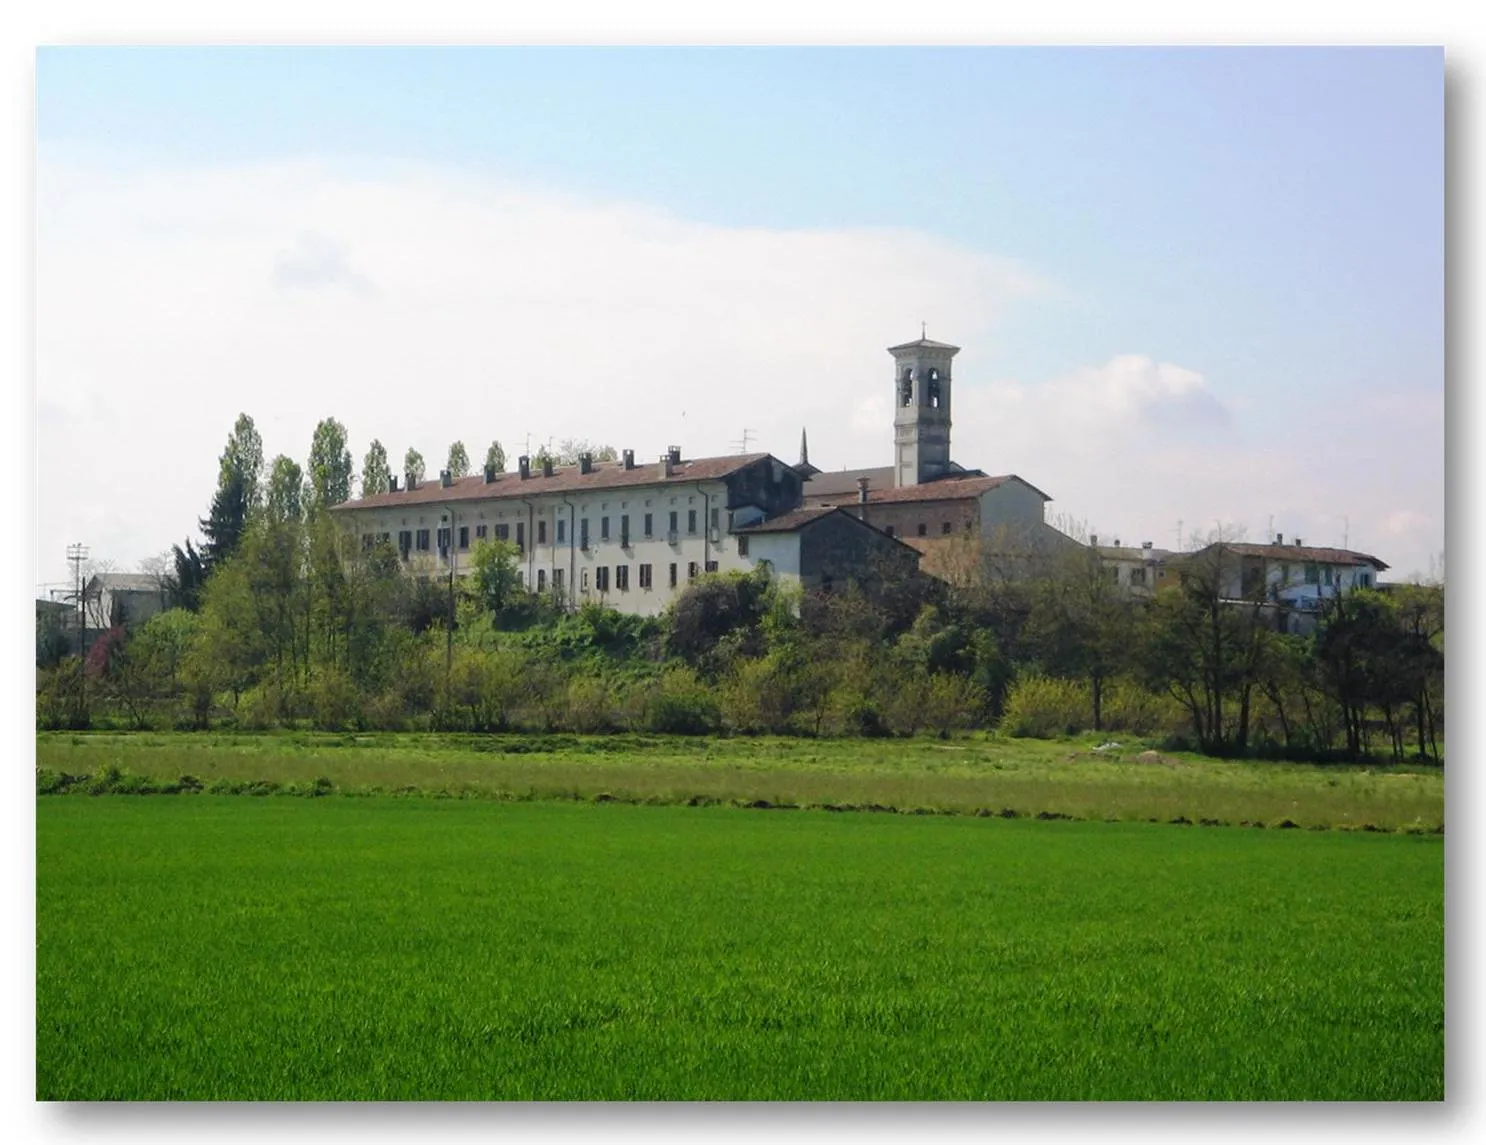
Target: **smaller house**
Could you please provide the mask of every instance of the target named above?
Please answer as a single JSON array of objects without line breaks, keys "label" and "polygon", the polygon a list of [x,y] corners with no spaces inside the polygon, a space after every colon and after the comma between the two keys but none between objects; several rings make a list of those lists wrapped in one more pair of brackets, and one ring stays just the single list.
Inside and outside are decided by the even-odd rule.
[{"label": "smaller house", "polygon": [[1217,561],[1221,596],[1233,600],[1262,601],[1275,609],[1279,630],[1304,633],[1313,629],[1325,601],[1352,590],[1377,588],[1377,574],[1390,567],[1375,556],[1351,550],[1304,546],[1298,538],[1288,545],[1278,533],[1271,544],[1218,542],[1190,555],[1187,559]]},{"label": "smaller house", "polygon": [[161,578],[151,574],[99,573],[90,578],[84,587],[86,625],[89,632],[105,630],[120,625],[129,630],[133,630],[169,607],[169,590]]},{"label": "smaller house", "polygon": [[845,587],[851,581],[868,587],[874,581],[911,575],[918,570],[919,552],[839,506],[810,506],[735,530],[739,553],[756,567],[767,565],[774,576],[783,581],[794,581],[806,590],[829,591]]},{"label": "smaller house", "polygon": [[1089,544],[1097,553],[1101,567],[1105,570],[1112,583],[1136,596],[1148,596],[1165,587],[1177,583],[1178,578],[1173,558],[1178,555],[1167,550],[1155,548],[1152,542],[1144,542],[1138,547],[1122,546],[1117,538],[1112,545],[1100,545],[1098,536],[1091,536]]}]

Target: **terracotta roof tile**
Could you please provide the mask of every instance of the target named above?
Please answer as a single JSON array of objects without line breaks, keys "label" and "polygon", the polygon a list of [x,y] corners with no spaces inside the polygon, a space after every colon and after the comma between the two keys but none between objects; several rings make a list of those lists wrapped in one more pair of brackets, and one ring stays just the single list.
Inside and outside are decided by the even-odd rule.
[{"label": "terracotta roof tile", "polygon": [[[1345,549],[1273,544],[1223,543],[1223,548],[1242,557],[1263,557],[1275,560],[1338,565],[1354,565],[1369,564],[1380,571],[1390,567],[1375,556]],[[1216,546],[1210,545],[1200,551],[1205,553]]]},{"label": "terracotta roof tile", "polygon": [[[869,486],[868,504],[946,501],[978,497],[987,491],[1012,481],[1020,482],[1047,501],[1052,499],[1044,493],[1015,475],[948,477],[919,485],[876,489]],[[855,489],[848,493],[811,494],[807,486],[806,497],[828,498],[840,504],[855,503],[857,496]]]},{"label": "terracotta roof tile", "polygon": [[499,473],[494,482],[486,483],[482,473],[454,480],[448,488],[441,485],[437,479],[420,483],[416,489],[378,494],[334,506],[332,511],[396,508],[412,505],[525,498],[548,493],[582,493],[649,485],[679,484],[722,478],[773,455],[758,453],[686,460],[673,467],[673,476],[665,478],[661,463],[639,464],[626,471],[621,461],[595,462],[591,473],[581,473],[578,466],[556,467],[552,477],[544,477],[539,466],[525,481],[516,473]]}]

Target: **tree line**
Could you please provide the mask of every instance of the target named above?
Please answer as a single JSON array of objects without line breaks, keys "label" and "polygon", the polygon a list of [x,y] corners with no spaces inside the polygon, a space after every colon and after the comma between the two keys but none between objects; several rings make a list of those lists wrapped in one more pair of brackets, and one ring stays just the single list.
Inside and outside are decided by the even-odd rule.
[{"label": "tree line", "polygon": [[[468,575],[457,582],[412,576],[386,543],[365,550],[323,511],[351,495],[351,459],[343,428],[331,418],[317,426],[306,468],[281,455],[263,479],[262,444],[245,414],[230,434],[199,546],[175,548],[171,607],[132,632],[111,628],[81,660],[38,664],[37,721],[42,728],[87,726],[590,731],[885,736],[995,728],[1012,735],[1055,736],[1089,730],[1157,738],[1214,755],[1357,760],[1378,755],[1440,762],[1444,719],[1443,586],[1395,586],[1390,592],[1360,590],[1326,601],[1313,634],[1277,632],[1272,602],[1225,598],[1223,544],[1184,556],[1176,585],[1144,599],[1120,590],[1089,546],[1042,556],[1032,575],[1002,576],[1006,562],[988,552],[952,584],[927,576],[872,575],[832,593],[803,593],[760,572],[700,576],[661,617],[641,618],[526,591],[516,574],[517,550],[505,541],[477,541]],[[362,477],[363,491],[386,469],[385,449],[373,442]]]}]

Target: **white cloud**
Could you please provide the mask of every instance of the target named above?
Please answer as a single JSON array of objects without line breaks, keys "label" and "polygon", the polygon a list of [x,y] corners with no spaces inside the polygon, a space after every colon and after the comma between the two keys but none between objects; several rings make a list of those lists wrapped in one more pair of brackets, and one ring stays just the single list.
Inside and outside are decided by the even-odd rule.
[{"label": "white cloud", "polygon": [[299,162],[212,169],[121,169],[49,152],[38,161],[37,330],[38,580],[63,580],[65,545],[80,540],[124,569],[195,532],[215,482],[217,457],[240,410],[255,416],[269,456],[282,451],[303,462],[316,420],[333,414],[348,426],[357,466],[373,436],[397,459],[413,444],[435,469],[456,437],[478,458],[497,436],[513,458],[527,443],[583,437],[654,456],[673,442],[691,456],[728,452],[747,428],[754,446],[793,460],[802,424],[809,429],[812,462],[826,468],[891,463],[891,363],[884,347],[914,336],[925,318],[931,334],[966,347],[955,363],[954,456],[965,465],[1019,474],[1056,498],[1050,509],[1106,536],[1172,545],[1179,518],[1188,532],[1231,521],[1331,545],[1346,539],[1407,571],[1443,547],[1443,492],[1436,452],[1398,453],[1389,434],[1402,423],[1422,443],[1442,443],[1443,406],[1379,394],[1338,413],[1301,418],[1279,439],[1250,440],[1241,388],[1218,389],[1199,370],[1135,352],[1038,382],[996,378],[991,339],[1014,303],[1048,299],[1049,287],[1021,266],[911,230],[777,230],[692,223],[635,204],[599,202],[428,167],[351,168]]},{"label": "white cloud", "polygon": [[67,542],[81,539],[125,568],[193,532],[213,490],[217,456],[239,410],[255,417],[269,456],[282,451],[303,461],[316,420],[333,414],[348,426],[357,462],[374,436],[397,458],[413,444],[436,466],[455,437],[477,457],[495,436],[513,457],[527,442],[585,436],[652,457],[673,442],[691,456],[727,452],[747,427],[756,446],[793,458],[802,424],[810,427],[812,455],[832,465],[886,463],[889,421],[849,414],[874,407],[892,372],[885,345],[913,336],[920,318],[964,340],[983,340],[1010,302],[1040,289],[1032,275],[1014,264],[907,230],[776,230],[700,225],[632,204],[585,200],[427,167],[350,168],[298,162],[211,169],[114,169],[78,157],[43,153],[38,170],[37,347],[39,499],[38,579],[58,579]]}]

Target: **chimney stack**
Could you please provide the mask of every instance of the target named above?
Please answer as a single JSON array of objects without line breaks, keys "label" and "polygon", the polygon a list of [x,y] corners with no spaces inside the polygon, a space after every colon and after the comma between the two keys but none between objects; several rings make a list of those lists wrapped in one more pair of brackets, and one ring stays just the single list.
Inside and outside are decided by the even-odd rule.
[{"label": "chimney stack", "polygon": [[1098,546],[1098,538],[1097,534],[1091,534],[1089,540],[1090,547],[1097,548]]},{"label": "chimney stack", "polygon": [[1294,540],[1294,545],[1297,547],[1303,547],[1303,542],[1298,536]]},{"label": "chimney stack", "polygon": [[408,491],[412,491],[416,489],[417,483],[415,476],[411,471],[405,472],[405,486]]},{"label": "chimney stack", "polygon": [[622,454],[622,462],[624,470],[632,470],[634,467],[634,449],[625,449]]},{"label": "chimney stack", "polygon": [[554,472],[554,464],[551,456],[543,456],[541,460],[542,470],[542,474],[544,478],[549,478],[553,476]]},{"label": "chimney stack", "polygon": [[389,491],[394,493],[399,491],[399,478],[394,475],[390,477]]},{"label": "chimney stack", "polygon": [[487,465],[484,469],[484,482],[487,484],[495,482],[495,470],[493,466]]},{"label": "chimney stack", "polygon": [[861,505],[866,505],[868,501],[869,478],[865,476],[857,478],[858,502]]},{"label": "chimney stack", "polygon": [[1274,544],[1278,546],[1284,544],[1283,538],[1283,534],[1279,533],[1276,533],[1274,539]]},{"label": "chimney stack", "polygon": [[452,486],[452,471],[448,469],[444,469],[440,471],[440,481],[441,487],[447,488]]},{"label": "chimney stack", "polygon": [[1153,542],[1149,541],[1143,541],[1141,546],[1143,550],[1153,550]]},{"label": "chimney stack", "polygon": [[681,451],[679,446],[672,445],[668,447],[667,454],[672,466],[679,466],[681,462]]},{"label": "chimney stack", "polygon": [[668,478],[673,475],[673,465],[671,452],[660,455],[660,461],[663,472],[663,476]]},{"label": "chimney stack", "polygon": [[530,476],[530,457],[527,455],[522,455],[518,457],[518,471],[520,480],[527,480]]},{"label": "chimney stack", "polygon": [[581,474],[588,474],[592,472],[593,468],[593,457],[591,453],[586,452],[579,455],[578,461]]}]

